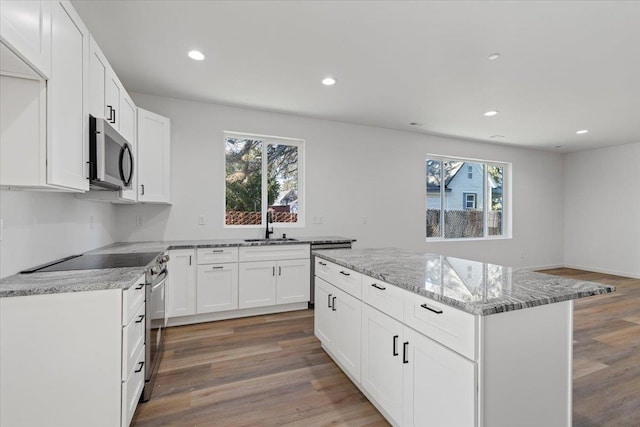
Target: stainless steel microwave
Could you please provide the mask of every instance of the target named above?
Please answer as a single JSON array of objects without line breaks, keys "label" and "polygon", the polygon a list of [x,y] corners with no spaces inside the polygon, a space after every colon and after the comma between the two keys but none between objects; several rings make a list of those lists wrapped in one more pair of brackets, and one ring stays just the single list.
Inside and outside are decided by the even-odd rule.
[{"label": "stainless steel microwave", "polygon": [[104,119],[96,118],[90,115],[89,136],[89,173],[90,185],[92,189],[112,190],[131,189],[134,168],[134,158],[132,147],[119,132],[115,129]]}]

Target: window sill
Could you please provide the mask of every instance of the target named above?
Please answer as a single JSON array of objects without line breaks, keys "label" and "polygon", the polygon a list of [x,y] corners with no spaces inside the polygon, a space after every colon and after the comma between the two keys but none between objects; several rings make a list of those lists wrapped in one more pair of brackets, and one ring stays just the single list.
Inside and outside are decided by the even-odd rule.
[{"label": "window sill", "polygon": [[505,240],[513,239],[512,236],[492,236],[488,237],[484,237],[464,238],[448,238],[450,239],[442,238],[426,238],[426,243],[452,242],[458,242],[481,241]]}]

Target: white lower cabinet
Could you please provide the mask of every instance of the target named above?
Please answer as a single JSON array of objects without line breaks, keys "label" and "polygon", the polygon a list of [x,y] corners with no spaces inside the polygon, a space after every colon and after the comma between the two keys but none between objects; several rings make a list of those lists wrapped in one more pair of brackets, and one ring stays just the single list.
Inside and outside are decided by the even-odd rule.
[{"label": "white lower cabinet", "polygon": [[83,427],[88,426],[127,427],[132,419],[144,385],[144,361],[145,279],[143,275],[127,290],[115,289],[0,298],[0,426],[56,426]]},{"label": "white lower cabinet", "polygon": [[316,312],[315,325],[316,335],[341,365],[356,381],[360,381],[361,353],[361,301],[319,278],[316,278]]},{"label": "white lower cabinet", "polygon": [[276,302],[276,263],[269,261],[255,262],[241,263],[239,269],[239,307],[240,309],[274,305]]},{"label": "white lower cabinet", "polygon": [[197,270],[197,314],[207,313],[238,309],[238,263],[225,263],[223,264],[212,264],[198,265]]},{"label": "white lower cabinet", "polygon": [[196,264],[195,249],[180,249],[169,251],[170,260],[168,265],[169,275],[167,282],[167,317],[176,317],[196,314],[196,298],[197,294],[196,283]]},{"label": "white lower cabinet", "polygon": [[310,259],[302,260],[285,260],[277,262],[277,271],[276,302],[278,304],[305,302],[310,301],[310,286],[309,282],[310,274]]},{"label": "white lower cabinet", "polygon": [[403,397],[403,359],[404,339],[402,323],[363,303],[362,308],[362,363],[361,382],[362,386],[378,403],[398,425],[402,425]]},{"label": "white lower cabinet", "polygon": [[407,348],[403,363],[403,407],[402,425],[409,427],[427,426],[450,427],[475,426],[476,375],[474,363],[419,333],[405,326],[403,346]]}]

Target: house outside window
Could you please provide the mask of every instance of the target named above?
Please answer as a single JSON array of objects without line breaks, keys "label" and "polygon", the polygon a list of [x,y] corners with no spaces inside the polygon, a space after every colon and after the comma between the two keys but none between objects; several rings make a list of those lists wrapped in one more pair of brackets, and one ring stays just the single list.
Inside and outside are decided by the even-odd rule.
[{"label": "house outside window", "polygon": [[507,191],[511,165],[507,163],[429,155],[426,160],[426,241],[454,239],[509,237],[509,226]]},{"label": "house outside window", "polygon": [[225,158],[225,215],[224,226],[229,227],[261,227],[266,225],[267,211],[271,213],[271,221],[279,227],[296,226],[304,226],[304,211],[303,207],[304,179],[303,169],[304,161],[304,140],[297,139],[230,132],[224,132]]}]

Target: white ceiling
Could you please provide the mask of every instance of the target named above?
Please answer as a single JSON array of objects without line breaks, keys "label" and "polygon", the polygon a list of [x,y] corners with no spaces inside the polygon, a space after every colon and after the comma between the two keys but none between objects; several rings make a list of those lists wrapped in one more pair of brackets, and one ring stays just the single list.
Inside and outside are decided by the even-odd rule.
[{"label": "white ceiling", "polygon": [[[483,1],[469,2],[367,1],[90,1],[72,2],[129,91],[241,106],[381,127],[552,150],[573,151],[610,145],[640,142],[640,1]],[[191,49],[202,50],[207,59],[197,63],[185,55]],[[339,79],[334,87],[324,87],[319,81],[329,74]],[[487,110],[500,110],[496,117],[482,116]],[[489,61],[488,54],[500,52],[499,60]],[[588,134],[576,135],[578,129],[590,129]],[[423,127],[410,126],[408,122],[421,122]],[[505,138],[489,138],[497,133]]]}]

